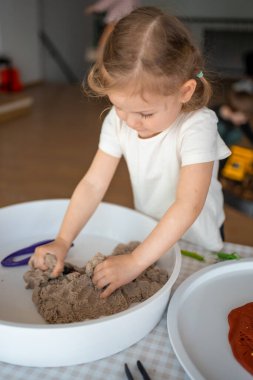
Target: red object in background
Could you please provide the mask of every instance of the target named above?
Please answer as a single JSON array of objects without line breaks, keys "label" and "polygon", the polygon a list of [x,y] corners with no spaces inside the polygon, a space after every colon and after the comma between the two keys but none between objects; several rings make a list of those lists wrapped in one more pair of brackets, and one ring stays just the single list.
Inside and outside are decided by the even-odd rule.
[{"label": "red object in background", "polygon": [[18,70],[12,67],[6,67],[1,69],[0,70],[0,91],[3,92],[17,92],[22,90],[23,86],[20,80],[20,76]]}]

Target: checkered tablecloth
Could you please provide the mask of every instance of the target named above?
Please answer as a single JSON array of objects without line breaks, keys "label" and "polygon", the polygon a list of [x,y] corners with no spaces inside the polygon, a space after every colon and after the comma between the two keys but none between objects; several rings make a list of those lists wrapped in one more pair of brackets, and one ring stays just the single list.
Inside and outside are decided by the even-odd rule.
[{"label": "checkered tablecloth", "polygon": [[[0,380],[85,380],[100,380],[104,379],[115,380],[122,380],[126,379],[124,371],[124,363],[127,363],[135,379],[137,380],[142,378],[136,366],[136,361],[141,360],[148,372],[152,380],[186,380],[187,376],[178,361],[172,349],[169,339],[167,330],[166,319],[167,313],[165,313],[159,324],[144,338],[139,342],[131,347],[113,356],[94,362],[86,364],[66,367],[47,368],[25,367],[12,365],[0,362]],[[183,257],[182,267],[178,278],[173,288],[173,292],[178,287],[183,280],[193,273],[207,265],[207,264],[187,257]],[[253,257],[253,247],[243,246],[230,243],[225,243],[224,252],[236,252],[243,257]],[[180,242],[180,247],[187,250],[196,251],[209,257],[210,253],[190,244],[184,242]]]}]

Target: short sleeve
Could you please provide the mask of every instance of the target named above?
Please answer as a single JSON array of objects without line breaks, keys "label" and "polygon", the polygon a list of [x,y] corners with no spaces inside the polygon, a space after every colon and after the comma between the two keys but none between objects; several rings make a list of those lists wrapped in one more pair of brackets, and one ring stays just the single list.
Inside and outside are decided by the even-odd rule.
[{"label": "short sleeve", "polygon": [[178,148],[182,166],[198,163],[208,162],[223,159],[229,156],[231,152],[221,138],[217,129],[217,118],[214,112],[206,108],[195,112],[194,112],[185,119],[180,129],[178,140]]},{"label": "short sleeve", "polygon": [[100,135],[99,144],[99,149],[108,154],[117,157],[121,157],[122,155],[122,151],[120,143],[120,127],[121,129],[120,120],[115,111],[114,107],[113,107],[106,117],[103,123]]}]

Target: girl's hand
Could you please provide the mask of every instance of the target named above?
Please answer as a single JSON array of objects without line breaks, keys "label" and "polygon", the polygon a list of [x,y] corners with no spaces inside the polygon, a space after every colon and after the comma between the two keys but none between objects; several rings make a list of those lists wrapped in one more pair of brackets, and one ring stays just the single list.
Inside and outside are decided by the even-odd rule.
[{"label": "girl's hand", "polygon": [[126,284],[135,279],[145,268],[140,267],[137,262],[132,253],[128,254],[108,257],[106,260],[96,266],[92,280],[94,284],[97,288],[101,289],[107,286],[105,290],[101,294],[101,298],[105,298],[109,296],[117,289],[121,286]]},{"label": "girl's hand", "polygon": [[68,252],[69,246],[66,241],[60,238],[58,238],[52,242],[48,244],[43,245],[36,248],[34,253],[31,257],[28,264],[34,268],[38,268],[42,270],[47,270],[48,268],[45,264],[45,255],[49,253],[56,256],[57,261],[55,266],[51,274],[52,277],[57,277],[62,273],[64,266],[64,260]]}]

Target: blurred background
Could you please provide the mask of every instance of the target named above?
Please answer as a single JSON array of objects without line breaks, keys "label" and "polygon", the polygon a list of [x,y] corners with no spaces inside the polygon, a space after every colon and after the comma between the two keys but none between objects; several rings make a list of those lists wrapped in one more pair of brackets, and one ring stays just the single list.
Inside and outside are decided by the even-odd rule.
[{"label": "blurred background", "polygon": [[[89,66],[84,59],[86,50],[93,45],[95,32],[93,19],[92,15],[83,13],[86,6],[96,2],[91,0],[53,0],[0,0],[0,54],[8,55],[19,69],[22,75],[22,80],[26,84],[41,80],[63,82],[67,80],[66,75],[60,68],[56,57],[53,58],[50,46],[55,48],[63,60],[75,77],[81,80]],[[194,37],[206,55],[208,54],[209,64],[223,75],[237,77],[244,73],[242,57],[246,51],[252,50],[253,32],[252,20],[253,16],[253,6],[251,0],[245,0],[239,1],[215,0],[211,2],[207,0],[194,0],[190,2],[186,0],[141,0],[140,5],[154,5],[167,10],[181,18],[191,30]],[[48,41],[43,43],[41,32],[47,37]]]},{"label": "blurred background", "polygon": [[[103,12],[89,13],[84,11],[96,1],[74,0],[0,0],[0,207],[12,204],[39,199],[60,198],[69,198],[74,188],[87,169],[96,150],[102,121],[101,113],[107,105],[104,100],[88,99],[82,91],[82,83],[94,61],[98,42],[105,25]],[[139,5],[154,5],[166,10],[177,16],[186,24],[203,53],[208,70],[212,75],[214,94],[210,107],[219,112],[219,107],[227,103],[227,95],[235,83],[241,82],[241,91],[253,96],[252,84],[253,20],[253,0],[215,0],[211,2],[207,0],[141,0]],[[225,235],[227,241],[253,246],[253,139],[252,114],[248,112],[246,121],[247,127],[234,128],[233,135],[229,132],[227,143],[232,147],[236,147],[233,153],[234,161],[222,163],[222,170],[220,176],[224,191],[226,216]],[[133,208],[132,196],[127,169],[123,161],[104,200]]]}]

